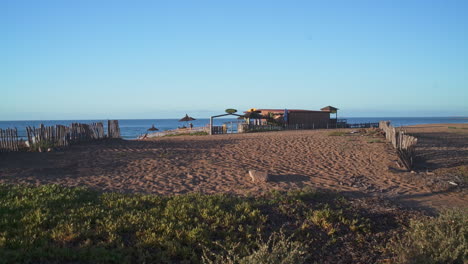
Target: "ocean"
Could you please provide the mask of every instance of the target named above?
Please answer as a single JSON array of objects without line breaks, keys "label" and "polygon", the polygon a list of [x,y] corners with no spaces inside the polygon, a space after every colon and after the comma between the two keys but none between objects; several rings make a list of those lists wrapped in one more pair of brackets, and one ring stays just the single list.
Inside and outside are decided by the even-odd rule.
[{"label": "ocean", "polygon": [[[179,122],[178,119],[123,119],[119,121],[122,137],[125,139],[134,139],[146,133],[148,128],[150,128],[153,124],[161,131],[171,130],[183,125],[187,125],[187,122]],[[370,123],[377,122],[381,120],[389,120],[395,127],[402,126],[441,123],[468,123],[468,117],[361,117],[345,118],[349,124],[358,123]],[[106,120],[55,120],[51,121],[46,120],[33,121],[0,121],[0,129],[17,127],[20,138],[26,136],[26,126],[39,126],[41,123],[47,126],[59,124],[64,125],[69,125],[72,123],[82,123],[103,122],[106,127],[107,123]],[[200,127],[209,124],[209,118],[199,119],[190,122],[196,127]],[[240,121],[235,119],[214,119],[214,125],[221,125],[227,122],[235,122]]]}]

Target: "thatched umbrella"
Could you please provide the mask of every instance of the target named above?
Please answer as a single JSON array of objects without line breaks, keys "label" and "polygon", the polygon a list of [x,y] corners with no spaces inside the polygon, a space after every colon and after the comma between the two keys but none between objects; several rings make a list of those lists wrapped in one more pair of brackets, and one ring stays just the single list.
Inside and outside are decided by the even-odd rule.
[{"label": "thatched umbrella", "polygon": [[159,129],[154,126],[154,123],[151,128],[148,129],[148,131],[158,131]]},{"label": "thatched umbrella", "polygon": [[196,120],[195,118],[191,117],[186,114],[184,118],[183,116],[183,118],[178,121],[180,122],[187,122],[191,121]]},{"label": "thatched umbrella", "polygon": [[197,119],[191,117],[186,114],[184,118],[183,116],[183,118],[178,121],[180,122],[187,122],[192,121]]}]

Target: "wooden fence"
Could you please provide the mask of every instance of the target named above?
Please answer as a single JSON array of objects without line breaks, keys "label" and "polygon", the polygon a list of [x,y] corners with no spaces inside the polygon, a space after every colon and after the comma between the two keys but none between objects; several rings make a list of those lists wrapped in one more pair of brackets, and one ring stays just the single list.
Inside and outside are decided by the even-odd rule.
[{"label": "wooden fence", "polygon": [[9,128],[5,130],[1,129],[0,130],[0,152],[4,152],[17,151],[20,149],[18,136],[17,129],[15,128],[11,129]]},{"label": "wooden fence", "polygon": [[111,138],[120,138],[120,130],[118,120],[108,120],[108,137]]},{"label": "wooden fence", "polygon": [[225,134],[227,132],[225,128],[226,127],[220,126],[212,126],[211,129],[211,133],[212,135],[217,134]]},{"label": "wooden fence", "polygon": [[[61,125],[49,126],[44,126],[42,123],[38,128],[34,127],[26,127],[27,140],[24,145],[25,148],[28,148],[33,151],[47,151],[48,148],[61,147],[67,147],[72,144],[77,144],[81,142],[85,142],[95,140],[100,140],[106,138],[120,138],[120,128],[117,120],[109,120],[108,135],[105,134],[104,124],[100,122],[89,124],[72,123],[69,127]],[[19,151],[21,148],[22,141],[19,139],[16,128],[14,129],[0,130],[0,152],[15,151]]]},{"label": "wooden fence", "polygon": [[391,124],[390,126],[390,121],[379,121],[379,127],[385,134],[387,142],[390,142],[397,151],[399,157],[404,166],[409,170],[413,169],[414,163],[415,151],[415,147],[417,143],[417,138],[413,136],[407,135],[405,131],[395,129]]},{"label": "wooden fence", "polygon": [[53,126],[44,126],[42,123],[39,128],[31,127],[26,127],[27,141],[27,146],[31,148],[38,148],[35,150],[41,150],[47,146],[58,147],[64,147],[69,145],[69,128],[64,126],[59,125]]},{"label": "wooden fence", "polygon": [[70,142],[75,143],[83,142],[87,141],[103,139],[106,138],[103,125],[100,121],[99,123],[86,124],[74,123],[69,127]]}]

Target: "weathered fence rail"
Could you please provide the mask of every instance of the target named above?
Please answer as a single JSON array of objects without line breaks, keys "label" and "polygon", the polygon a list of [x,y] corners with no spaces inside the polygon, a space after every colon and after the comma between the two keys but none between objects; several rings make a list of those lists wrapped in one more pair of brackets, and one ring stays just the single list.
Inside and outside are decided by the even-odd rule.
[{"label": "weathered fence rail", "polygon": [[[106,138],[120,138],[120,128],[117,120],[108,120],[108,135],[106,135],[103,123],[99,122],[90,124],[72,123],[69,127],[61,125],[49,126],[45,126],[42,124],[38,127],[26,127],[27,140],[24,145],[25,148],[28,148],[33,151],[45,151],[49,148],[60,147],[67,147],[72,144],[76,144],[94,140],[100,140]],[[0,152],[15,151],[19,151],[21,148],[22,140],[19,139],[16,127],[15,129],[8,129],[4,130],[0,129]]]},{"label": "weathered fence rail", "polygon": [[120,138],[120,130],[118,120],[109,120],[108,123],[108,137],[111,138]]},{"label": "weathered fence rail", "polygon": [[414,164],[415,151],[415,147],[417,143],[417,138],[411,135],[407,135],[405,131],[398,130],[390,124],[390,121],[379,121],[379,127],[385,134],[386,140],[391,143],[396,150],[401,161],[406,168],[406,169],[410,170],[413,168]]},{"label": "weathered fence rail", "polygon": [[11,129],[9,128],[4,130],[0,128],[0,152],[3,152],[18,151],[20,147],[19,144],[17,129],[15,128]]}]

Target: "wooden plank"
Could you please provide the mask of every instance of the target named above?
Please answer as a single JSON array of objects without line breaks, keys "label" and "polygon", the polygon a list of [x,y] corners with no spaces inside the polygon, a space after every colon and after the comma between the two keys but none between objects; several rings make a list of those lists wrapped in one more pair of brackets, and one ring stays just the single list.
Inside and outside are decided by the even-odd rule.
[{"label": "wooden plank", "polygon": [[0,129],[0,152],[5,152],[4,139],[5,135],[4,137],[4,133],[2,129]]}]

